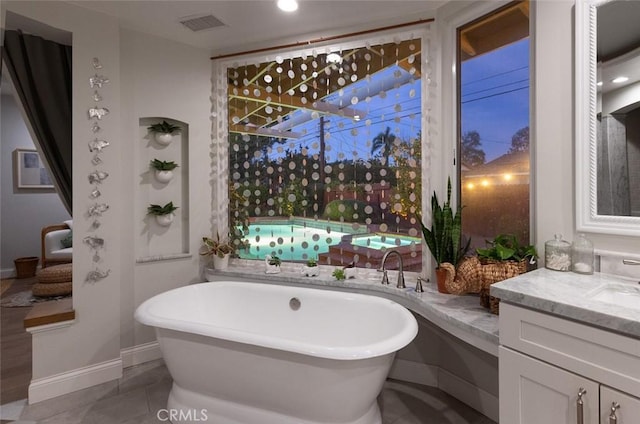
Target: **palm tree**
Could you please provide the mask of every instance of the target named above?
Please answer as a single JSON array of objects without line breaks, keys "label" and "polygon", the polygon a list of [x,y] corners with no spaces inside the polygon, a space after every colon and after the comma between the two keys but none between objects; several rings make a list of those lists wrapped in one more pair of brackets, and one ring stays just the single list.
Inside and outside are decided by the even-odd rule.
[{"label": "palm tree", "polygon": [[372,145],[371,152],[372,156],[376,151],[381,151],[383,156],[388,160],[389,156],[391,153],[394,142],[396,138],[394,134],[390,132],[390,128],[387,126],[385,132],[379,133],[372,141]]}]

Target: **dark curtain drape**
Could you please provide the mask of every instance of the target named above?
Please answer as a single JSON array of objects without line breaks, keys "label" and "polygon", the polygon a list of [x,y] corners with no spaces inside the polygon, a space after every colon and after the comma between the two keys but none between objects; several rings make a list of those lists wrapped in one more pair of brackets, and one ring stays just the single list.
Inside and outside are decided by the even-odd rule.
[{"label": "dark curtain drape", "polygon": [[28,119],[37,139],[37,143],[48,164],[62,201],[68,212],[72,215],[72,48],[36,36],[24,34],[19,31],[6,30],[2,55]]}]

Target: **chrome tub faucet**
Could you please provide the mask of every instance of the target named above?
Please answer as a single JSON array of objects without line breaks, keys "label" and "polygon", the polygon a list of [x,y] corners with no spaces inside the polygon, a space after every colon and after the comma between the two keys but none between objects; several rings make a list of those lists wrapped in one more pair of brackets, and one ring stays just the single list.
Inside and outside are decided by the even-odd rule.
[{"label": "chrome tub faucet", "polygon": [[405,283],[403,271],[403,260],[401,254],[396,250],[389,250],[385,252],[382,258],[380,269],[378,269],[378,272],[383,272],[383,275],[381,283],[384,284],[389,284],[388,276],[388,272],[385,268],[385,264],[387,259],[390,254],[394,254],[397,255],[399,263],[399,269],[397,283],[396,288],[406,288]]}]

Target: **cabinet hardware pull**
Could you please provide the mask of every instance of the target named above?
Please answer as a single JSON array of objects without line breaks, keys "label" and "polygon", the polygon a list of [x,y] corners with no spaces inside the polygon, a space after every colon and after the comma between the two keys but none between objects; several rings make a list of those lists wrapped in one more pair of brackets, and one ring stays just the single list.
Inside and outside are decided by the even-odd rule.
[{"label": "cabinet hardware pull", "polygon": [[576,407],[577,405],[577,424],[584,424],[583,411],[583,406],[584,402],[582,398],[587,392],[584,388],[580,387],[578,391],[577,398]]},{"label": "cabinet hardware pull", "polygon": [[616,414],[616,410],[620,408],[620,404],[614,401],[611,406],[610,411],[611,411],[609,417],[609,424],[617,424],[618,422]]}]

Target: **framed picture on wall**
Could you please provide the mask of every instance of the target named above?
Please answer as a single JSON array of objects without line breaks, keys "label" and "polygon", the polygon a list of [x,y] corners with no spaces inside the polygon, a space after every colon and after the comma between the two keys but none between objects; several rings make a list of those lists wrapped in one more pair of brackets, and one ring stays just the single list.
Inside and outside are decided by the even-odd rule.
[{"label": "framed picture on wall", "polygon": [[35,149],[14,149],[14,175],[16,188],[23,189],[54,190],[54,186],[51,178],[38,153]]}]

